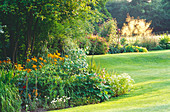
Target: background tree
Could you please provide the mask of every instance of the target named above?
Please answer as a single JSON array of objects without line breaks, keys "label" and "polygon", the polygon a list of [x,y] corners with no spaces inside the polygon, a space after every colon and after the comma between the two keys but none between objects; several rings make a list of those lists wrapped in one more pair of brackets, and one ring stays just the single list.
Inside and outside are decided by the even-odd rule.
[{"label": "background tree", "polygon": [[[0,39],[1,46],[0,50],[1,58],[10,57],[15,63],[17,59],[18,60],[22,60],[27,57],[33,54],[38,54],[41,50],[41,48],[46,42],[48,47],[57,48],[55,47],[61,48],[63,43],[62,42],[63,38],[73,38],[80,37],[86,33],[91,33],[93,28],[88,29],[87,27],[83,27],[82,23],[85,23],[91,26],[91,24],[96,23],[97,19],[100,20],[102,14],[100,12],[99,7],[96,6],[96,4],[101,4],[100,8],[101,7],[105,7],[104,2],[100,2],[103,0],[92,0],[94,1],[86,0],[79,0],[75,1],[65,0],[37,0],[39,1],[31,0],[22,0],[18,1],[14,0],[2,0],[0,3],[0,20],[2,24],[8,26],[4,29],[3,27],[4,33],[0,35],[1,41]],[[81,24],[76,24],[77,21]],[[79,31],[83,31],[78,34]]]},{"label": "background tree", "polygon": [[[120,27],[120,29],[125,21],[127,13],[128,13],[136,18],[139,16],[141,19],[145,19],[148,21],[152,21],[151,27],[153,27],[155,32],[164,31],[170,30],[170,27],[167,25],[164,24],[169,24],[168,20],[168,15],[170,15],[168,12],[170,5],[166,5],[170,3],[169,2],[168,0],[163,1],[165,0],[111,0],[107,2],[106,7],[111,14],[112,14],[113,18],[116,18],[118,23],[118,27]],[[168,8],[165,8],[166,7]]]}]

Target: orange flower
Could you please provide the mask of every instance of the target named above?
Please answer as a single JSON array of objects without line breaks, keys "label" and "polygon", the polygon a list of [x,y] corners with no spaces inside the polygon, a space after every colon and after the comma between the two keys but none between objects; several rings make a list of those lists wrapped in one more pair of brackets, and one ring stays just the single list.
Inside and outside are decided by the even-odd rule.
[{"label": "orange flower", "polygon": [[44,60],[45,63],[48,61]]},{"label": "orange flower", "polygon": [[41,57],[38,58],[42,61],[44,59]]},{"label": "orange flower", "polygon": [[37,89],[36,90],[35,95],[37,98],[38,94]]},{"label": "orange flower", "polygon": [[11,63],[11,60],[9,59],[8,58],[6,62],[8,63]]},{"label": "orange flower", "polygon": [[65,55],[66,58],[68,58],[68,55]]},{"label": "orange flower", "polygon": [[34,69],[38,66],[33,64],[31,64],[34,66],[32,66]]},{"label": "orange flower", "polygon": [[54,58],[52,57],[54,56],[50,53],[49,55],[48,53],[48,57]]},{"label": "orange flower", "polygon": [[34,69],[37,70],[37,68]]},{"label": "orange flower", "polygon": [[41,64],[40,66],[39,64],[39,68],[42,68]]},{"label": "orange flower", "polygon": [[36,92],[35,91],[35,90],[34,88],[32,93]]},{"label": "orange flower", "polygon": [[27,69],[27,73],[31,72],[31,69]]},{"label": "orange flower", "polygon": [[42,63],[40,64],[44,66],[44,63],[40,62]]},{"label": "orange flower", "polygon": [[0,61],[0,65],[2,63],[1,59]]},{"label": "orange flower", "polygon": [[24,93],[23,92],[23,90],[22,90],[20,94]]},{"label": "orange flower", "polygon": [[31,95],[29,94],[28,93],[29,99],[31,99]]},{"label": "orange flower", "polygon": [[26,62],[30,62],[30,59],[27,59]]},{"label": "orange flower", "polygon": [[64,61],[64,58],[60,57],[59,57],[61,61]]},{"label": "orange flower", "polygon": [[37,59],[35,57],[30,59],[34,60],[33,61],[37,62]]},{"label": "orange flower", "polygon": [[4,60],[2,61],[5,63],[8,61]]},{"label": "orange flower", "polygon": [[54,61],[57,61],[57,59],[54,59]]},{"label": "orange flower", "polygon": [[13,63],[16,65],[17,65],[17,63]]},{"label": "orange flower", "polygon": [[55,61],[54,64],[57,64]]}]

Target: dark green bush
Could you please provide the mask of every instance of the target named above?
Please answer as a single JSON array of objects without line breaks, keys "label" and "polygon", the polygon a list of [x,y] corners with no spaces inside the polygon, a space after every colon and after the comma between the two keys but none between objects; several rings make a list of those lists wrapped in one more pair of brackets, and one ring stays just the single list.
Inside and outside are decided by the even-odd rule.
[{"label": "dark green bush", "polygon": [[163,50],[163,48],[158,45],[151,50]]}]

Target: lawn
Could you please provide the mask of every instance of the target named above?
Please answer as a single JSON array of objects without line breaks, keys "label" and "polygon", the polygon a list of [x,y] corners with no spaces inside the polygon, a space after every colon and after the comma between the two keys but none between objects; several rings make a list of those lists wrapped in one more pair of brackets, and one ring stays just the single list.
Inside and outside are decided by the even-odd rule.
[{"label": "lawn", "polygon": [[[162,51],[153,51],[146,53],[131,53],[117,54],[99,55],[95,55],[94,58],[96,64],[110,71],[115,71],[119,73],[128,73],[135,81],[134,88],[127,94],[114,98],[110,99],[109,101],[98,104],[94,104],[65,109],[59,110],[55,112],[170,112],[170,50],[164,50]],[[92,59],[89,55],[88,60]]]}]

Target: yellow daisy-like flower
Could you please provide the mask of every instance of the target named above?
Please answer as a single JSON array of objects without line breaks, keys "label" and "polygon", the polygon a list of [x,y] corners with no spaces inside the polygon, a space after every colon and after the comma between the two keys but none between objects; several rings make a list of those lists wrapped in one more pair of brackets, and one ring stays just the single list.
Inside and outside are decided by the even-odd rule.
[{"label": "yellow daisy-like flower", "polygon": [[56,54],[59,56],[62,54],[58,53]]},{"label": "yellow daisy-like flower", "polygon": [[68,55],[65,55],[66,58],[68,58]]},{"label": "yellow daisy-like flower", "polygon": [[37,62],[37,59],[35,58],[30,58],[34,61]]},{"label": "yellow daisy-like flower", "polygon": [[57,61],[57,59],[54,59],[54,61]]},{"label": "yellow daisy-like flower", "polygon": [[48,61],[44,60],[45,63]]},{"label": "yellow daisy-like flower", "polygon": [[33,67],[34,69],[38,66],[33,64],[32,68]]},{"label": "yellow daisy-like flower", "polygon": [[27,59],[26,62],[30,62],[30,59]]},{"label": "yellow daisy-like flower", "polygon": [[44,59],[41,57],[38,58],[42,61]]}]

